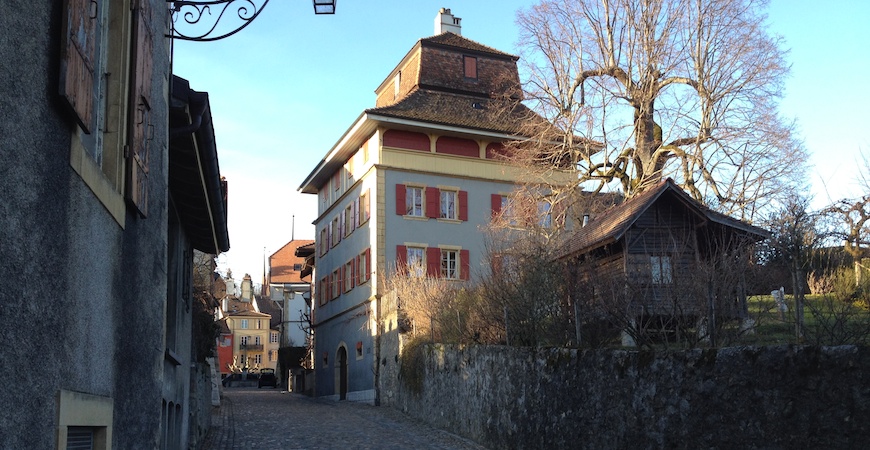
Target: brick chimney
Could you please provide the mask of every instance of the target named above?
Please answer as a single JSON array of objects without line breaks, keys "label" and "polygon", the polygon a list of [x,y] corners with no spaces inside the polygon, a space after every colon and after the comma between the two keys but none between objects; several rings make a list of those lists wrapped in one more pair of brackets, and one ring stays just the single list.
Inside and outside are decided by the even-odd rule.
[{"label": "brick chimney", "polygon": [[446,8],[441,8],[434,21],[435,26],[434,33],[436,36],[447,32],[451,32],[461,36],[461,26],[460,24],[461,18],[455,17],[451,14],[451,10]]}]

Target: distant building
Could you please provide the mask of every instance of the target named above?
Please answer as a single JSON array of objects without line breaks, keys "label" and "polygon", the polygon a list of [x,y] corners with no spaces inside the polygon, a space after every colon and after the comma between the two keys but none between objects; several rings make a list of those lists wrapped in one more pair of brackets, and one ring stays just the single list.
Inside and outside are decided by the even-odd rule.
[{"label": "distant building", "polygon": [[281,334],[280,346],[285,347],[306,347],[309,328],[309,323],[307,319],[310,315],[310,277],[303,276],[304,258],[295,255],[298,248],[313,245],[315,240],[292,240],[269,257],[269,270],[267,288],[269,299],[277,304],[281,314],[279,318],[279,330]]},{"label": "distant building", "polygon": [[[522,97],[516,57],[460,36],[460,19],[443,8],[435,19],[436,35],[417,42],[376,90],[376,107],[364,111],[301,184],[299,191],[319,196],[314,257],[313,321],[315,345],[316,395],[367,402],[377,402],[376,379],[383,364],[395,364],[398,348],[377,348],[378,336],[396,330],[396,318],[383,311],[384,279],[398,267],[416,263],[430,276],[451,280],[458,284],[476,279],[486,268],[486,251],[481,227],[486,226],[508,196],[515,190],[518,172],[498,158],[505,142],[516,138],[523,121],[535,114],[516,100]],[[378,325],[378,318],[388,317],[382,330]]]}]

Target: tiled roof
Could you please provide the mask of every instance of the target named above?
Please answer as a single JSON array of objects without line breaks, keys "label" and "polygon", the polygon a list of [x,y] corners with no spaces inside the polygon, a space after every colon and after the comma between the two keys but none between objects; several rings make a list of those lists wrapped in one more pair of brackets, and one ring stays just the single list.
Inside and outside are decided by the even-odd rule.
[{"label": "tiled roof", "polygon": [[524,122],[531,119],[540,117],[523,104],[512,100],[493,99],[426,89],[417,89],[395,104],[383,107],[368,109],[365,113],[444,125],[455,126],[511,134],[518,134]]},{"label": "tiled roof", "polygon": [[666,192],[670,192],[677,196],[689,208],[711,221],[761,237],[765,236],[766,231],[709,209],[686,194],[672,179],[668,178],[657,185],[607,210],[593,219],[584,227],[578,229],[575,235],[569,239],[561,256],[563,257],[574,256],[585,253],[593,249],[619,240],[635,221],[658,199]]},{"label": "tiled roof", "polygon": [[268,297],[261,296],[257,296],[257,301],[260,311],[260,312],[271,315],[270,328],[274,328],[280,325],[281,321],[281,309],[277,306],[275,302]]},{"label": "tiled roof", "polygon": [[[304,258],[296,256],[296,249],[300,247],[313,244],[314,240],[292,240],[270,256],[269,260],[270,268],[270,284],[293,283],[303,283],[307,281],[302,280],[301,269],[304,264]],[[299,264],[300,270],[294,270],[295,265]]]},{"label": "tiled roof", "polygon": [[432,44],[448,46],[471,51],[487,53],[495,56],[506,57],[515,60],[519,59],[518,57],[484,45],[451,32],[447,32],[427,38],[421,39],[421,43],[426,44]]}]

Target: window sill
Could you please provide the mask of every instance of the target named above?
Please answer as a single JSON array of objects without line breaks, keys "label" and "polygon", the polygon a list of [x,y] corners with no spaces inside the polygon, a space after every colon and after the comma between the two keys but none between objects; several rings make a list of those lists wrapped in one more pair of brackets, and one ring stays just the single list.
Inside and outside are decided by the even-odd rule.
[{"label": "window sill", "polygon": [[463,223],[463,221],[458,219],[438,218],[437,221],[443,223],[449,223],[458,224]]},{"label": "window sill", "polygon": [[70,165],[95,195],[118,224],[123,230],[125,226],[125,219],[126,205],[122,194],[117,191],[93,160],[86,152],[78,138],[73,136],[71,148]]},{"label": "window sill", "polygon": [[404,215],[403,218],[407,220],[427,221],[429,220],[429,218],[424,216],[423,216]]}]

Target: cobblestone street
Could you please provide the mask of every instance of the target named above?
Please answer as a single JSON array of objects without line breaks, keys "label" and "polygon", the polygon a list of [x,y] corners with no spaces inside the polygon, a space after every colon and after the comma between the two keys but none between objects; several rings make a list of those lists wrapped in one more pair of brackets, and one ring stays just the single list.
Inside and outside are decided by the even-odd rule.
[{"label": "cobblestone street", "polygon": [[363,404],[315,399],[298,394],[283,393],[279,390],[250,388],[230,388],[224,390],[220,408],[215,408],[212,416],[212,427],[205,442],[204,450],[263,449],[441,449],[479,450],[484,448],[470,441],[443,431],[435,429],[386,407],[375,407]]}]

